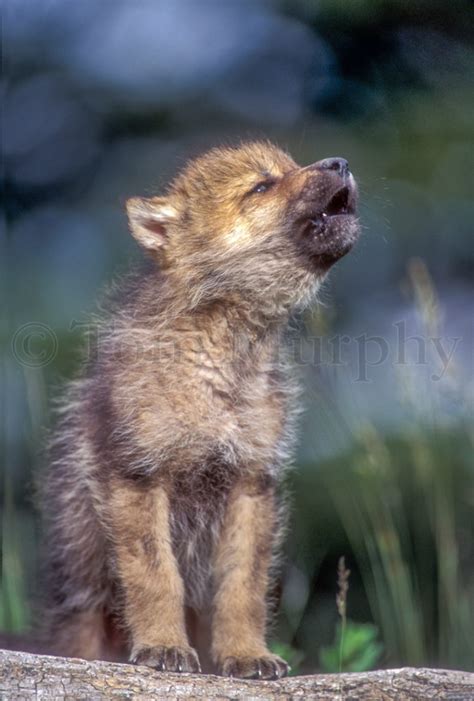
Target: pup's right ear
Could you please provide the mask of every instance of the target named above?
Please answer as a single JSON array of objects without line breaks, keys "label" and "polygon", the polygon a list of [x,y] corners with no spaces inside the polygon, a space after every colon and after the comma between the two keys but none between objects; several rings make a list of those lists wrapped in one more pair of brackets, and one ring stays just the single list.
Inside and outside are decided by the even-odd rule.
[{"label": "pup's right ear", "polygon": [[140,245],[153,252],[160,252],[165,248],[169,237],[169,226],[178,219],[176,210],[167,198],[163,197],[154,197],[152,198],[132,198],[126,201],[126,205],[131,233]]}]

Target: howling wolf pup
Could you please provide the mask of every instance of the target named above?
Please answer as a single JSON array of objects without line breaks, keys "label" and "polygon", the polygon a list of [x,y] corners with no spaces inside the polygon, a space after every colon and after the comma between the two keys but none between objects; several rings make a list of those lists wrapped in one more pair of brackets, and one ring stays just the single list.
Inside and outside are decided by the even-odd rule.
[{"label": "howling wolf pup", "polygon": [[355,182],[343,158],[328,158],[300,168],[288,154],[270,144],[257,142],[212,150],[188,164],[163,196],[129,199],[127,205],[131,233],[148,254],[148,263],[119,284],[97,336],[97,353],[85,363],[81,378],[70,386],[51,441],[49,467],[41,485],[45,532],[45,624],[50,643],[59,654],[102,659],[120,630],[132,662],[174,672],[199,672],[201,663],[189,640],[188,611],[211,618],[211,661],[222,674],[237,677],[271,679],[287,674],[287,663],[269,651],[265,641],[268,590],[281,532],[280,482],[293,442],[296,392],[281,350],[291,315],[310,303],[330,267],[351,249],[358,236]]}]

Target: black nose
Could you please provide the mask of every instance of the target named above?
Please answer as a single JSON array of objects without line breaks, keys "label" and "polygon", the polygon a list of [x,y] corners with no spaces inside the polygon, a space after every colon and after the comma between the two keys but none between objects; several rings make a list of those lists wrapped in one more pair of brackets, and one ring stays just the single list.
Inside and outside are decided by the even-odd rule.
[{"label": "black nose", "polygon": [[316,169],[323,170],[333,170],[337,172],[342,177],[346,177],[349,173],[349,165],[347,160],[343,158],[337,157],[330,157],[317,162],[312,166]]}]

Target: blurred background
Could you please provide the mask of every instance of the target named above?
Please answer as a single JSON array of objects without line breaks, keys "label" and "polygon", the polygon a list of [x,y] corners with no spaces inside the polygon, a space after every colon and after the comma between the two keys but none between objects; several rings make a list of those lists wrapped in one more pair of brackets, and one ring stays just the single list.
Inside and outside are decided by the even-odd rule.
[{"label": "blurred background", "polygon": [[287,479],[293,506],[284,570],[277,588],[281,610],[272,633],[273,648],[289,658],[297,672],[359,670],[408,664],[474,669],[474,473],[472,439],[473,165],[472,157],[474,48],[469,36],[469,1],[351,0],[116,0],[112,2],[52,0],[6,0],[2,7],[3,71],[1,287],[4,311],[0,333],[3,353],[1,494],[3,569],[0,595],[0,631],[28,634],[37,586],[38,527],[31,480],[41,468],[40,447],[57,389],[78,370],[86,319],[104,285],[140,255],[127,231],[123,203],[128,196],[156,194],[187,159],[214,144],[256,137],[273,139],[303,165],[334,154],[347,157],[360,184],[363,237],[357,248],[332,271],[319,305],[305,314],[303,340],[294,350],[306,387],[297,468]]}]

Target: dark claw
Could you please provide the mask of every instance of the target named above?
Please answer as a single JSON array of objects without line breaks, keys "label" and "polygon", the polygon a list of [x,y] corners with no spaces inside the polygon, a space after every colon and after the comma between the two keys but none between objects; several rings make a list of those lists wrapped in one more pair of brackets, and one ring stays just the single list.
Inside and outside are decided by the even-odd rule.
[{"label": "dark claw", "polygon": [[258,658],[250,657],[231,657],[225,658],[221,666],[221,673],[225,676],[252,679],[278,679],[287,675],[289,670],[287,663],[277,656],[270,655]]},{"label": "dark claw", "polygon": [[144,665],[152,667],[160,671],[177,672],[186,672],[197,673],[201,672],[199,661],[196,652],[191,648],[185,648],[158,646],[156,647],[144,648],[138,652],[131,661],[136,664]]}]

